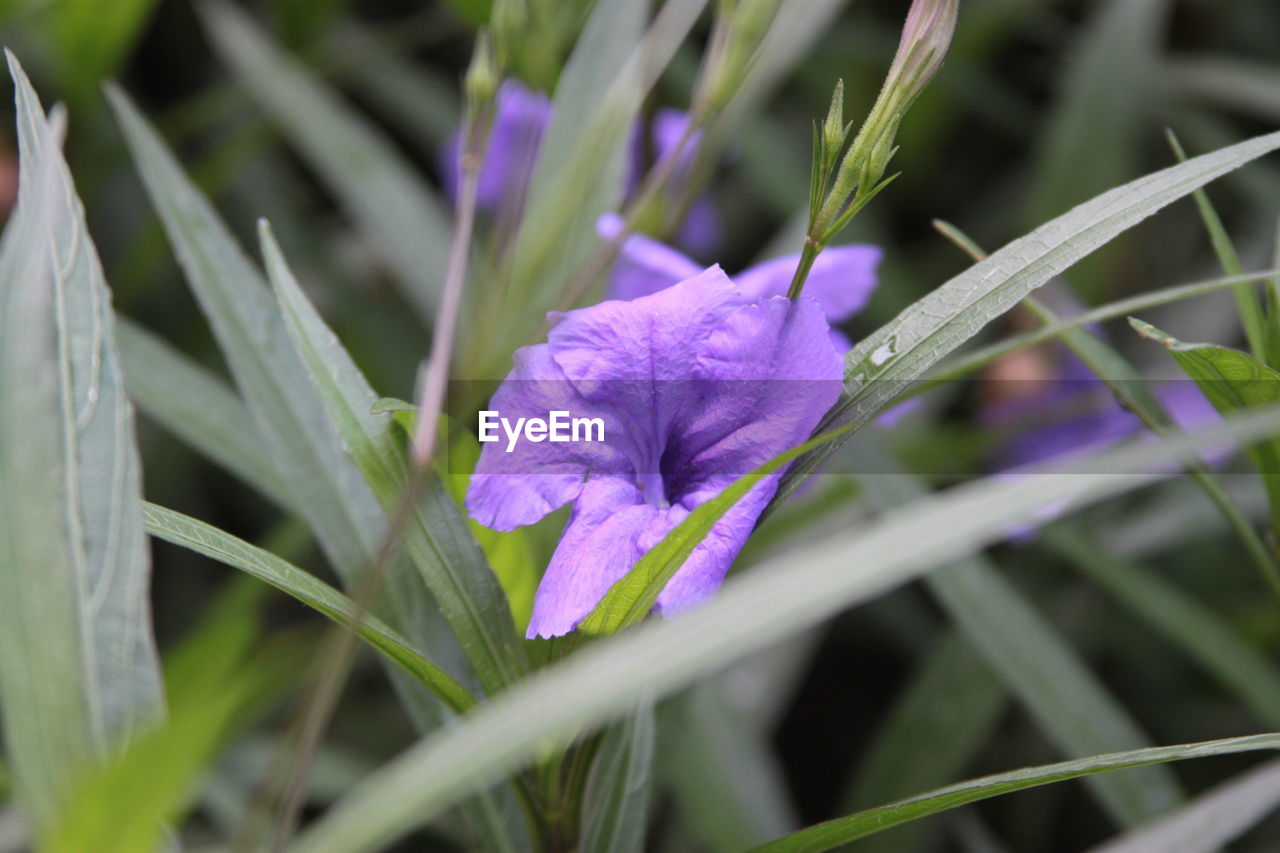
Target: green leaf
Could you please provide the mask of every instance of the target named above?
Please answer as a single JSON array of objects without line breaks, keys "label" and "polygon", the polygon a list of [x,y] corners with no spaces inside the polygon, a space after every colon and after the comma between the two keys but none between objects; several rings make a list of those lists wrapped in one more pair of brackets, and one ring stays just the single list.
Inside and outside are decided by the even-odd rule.
[{"label": "green leaf", "polygon": [[[495,693],[518,679],[528,665],[505,596],[457,507],[436,477],[423,485],[403,531],[405,547],[461,645],[487,693]],[[298,286],[265,222],[259,228],[267,268],[292,340],[331,419],[340,434],[346,451],[389,516],[397,511],[408,486],[409,461],[402,441],[394,434],[391,420],[373,412],[378,396]]]},{"label": "green leaf", "polygon": [[[682,821],[702,847],[714,853],[735,853],[795,828],[797,821],[788,800],[788,791],[770,741],[772,726],[757,727],[726,699],[742,681],[733,678],[744,673],[732,672],[716,680],[694,686],[665,704],[659,741],[663,746],[659,759],[663,785],[670,788]],[[761,684],[771,701],[786,702],[785,691],[780,691],[776,677]],[[759,709],[764,702],[750,702],[752,710]],[[746,681],[762,676],[748,672]]]},{"label": "green leaf", "polygon": [[198,452],[235,475],[283,508],[290,508],[292,499],[267,450],[267,446],[243,402],[225,382],[151,332],[125,318],[118,318],[117,338],[127,391],[131,399],[144,413]]},{"label": "green leaf", "polygon": [[1122,3],[1098,4],[1079,36],[1062,75],[1062,85],[1042,138],[1044,142],[1030,206],[1031,221],[1038,222],[1088,195],[1115,185],[1133,173],[1140,147],[1140,133],[1151,111],[1152,93],[1157,90],[1160,46],[1171,3],[1166,0],[1132,0]]},{"label": "green leaf", "polygon": [[[845,392],[820,429],[847,423],[863,425],[937,362],[1051,278],[1160,209],[1223,174],[1280,147],[1280,132],[1242,142],[1151,174],[1101,194],[1009,244],[904,309],[896,318],[863,340],[846,357]],[[844,442],[836,440],[796,463],[787,474],[774,502],[786,497]]]},{"label": "green leaf", "polygon": [[177,822],[191,806],[201,778],[208,772],[210,763],[241,725],[297,681],[300,646],[274,643],[259,651],[260,598],[233,587],[213,604],[203,619],[166,661],[166,676],[172,676],[178,689],[169,689],[170,712],[168,720],[143,732],[121,752],[102,765],[83,771],[53,828],[42,838],[38,849],[52,853],[79,853],[109,845],[114,849],[143,851],[160,849],[168,824]]},{"label": "green leaf", "polygon": [[917,394],[950,380],[969,374],[1012,352],[1039,344],[1063,336],[1066,332],[1132,314],[1144,310],[1219,291],[1225,288],[1279,275],[1280,268],[1272,268],[1254,273],[1233,275],[1158,289],[1109,303],[1058,319],[1033,330],[1009,337],[945,361],[929,372],[926,378],[911,386],[910,393]]},{"label": "green leaf", "polygon": [[1267,816],[1280,802],[1280,761],[1273,760],[1213,788],[1174,813],[1091,850],[1096,853],[1215,853]]},{"label": "green leaf", "polygon": [[1067,559],[1069,563],[1097,582],[1123,605],[1195,660],[1240,700],[1264,725],[1280,728],[1280,668],[1264,654],[1236,634],[1228,623],[1194,598],[1160,576],[1100,545],[1083,530],[1058,524],[1041,531],[1041,540],[1053,551]]},{"label": "green leaf", "polygon": [[1262,734],[1174,746],[1150,748],[1092,756],[1088,758],[1028,768],[967,781],[907,800],[822,823],[756,848],[754,853],[817,853],[906,822],[978,801],[1047,784],[1123,769],[1148,766],[1186,759],[1280,748],[1280,734]]},{"label": "green leaf", "polygon": [[301,836],[291,853],[354,853],[376,849],[432,816],[469,791],[533,760],[547,740],[572,736],[627,709],[643,697],[657,698],[707,675],[734,660],[767,647],[1004,536],[1012,525],[1031,520],[1038,508],[1073,495],[1081,505],[1133,489],[1150,478],[1115,471],[1139,471],[1231,436],[1244,443],[1280,431],[1280,410],[1239,416],[1204,432],[1114,449],[1054,474],[965,484],[889,512],[872,525],[851,523],[842,533],[794,550],[730,580],[715,599],[675,620],[651,622],[587,647],[505,692],[446,732],[429,736],[365,780]]},{"label": "green leaf", "polygon": [[114,0],[105,4],[97,0],[60,0],[49,9],[52,15],[50,32],[57,50],[59,64],[67,86],[78,100],[94,94],[99,83],[117,70],[146,24],[155,6],[155,0]]},{"label": "green leaf", "polygon": [[[323,181],[348,210],[366,240],[380,251],[402,286],[409,302],[425,317],[433,315],[441,289],[451,230],[447,211],[420,176],[387,138],[266,39],[245,13],[226,2],[210,2],[202,7],[205,25],[221,58],[240,76],[247,91],[258,100]],[[421,104],[419,109],[430,110],[431,104]]]},{"label": "green leaf", "polygon": [[[1069,757],[1144,747],[1151,743],[1131,716],[1106,689],[1060,635],[983,556],[971,556],[929,576],[924,582],[964,635],[1023,704],[1051,741]],[[1183,799],[1173,774],[1161,767],[1089,780],[1103,808],[1123,826],[1134,826],[1169,810]],[[927,489],[901,468],[872,432],[852,440],[846,452],[856,469],[876,472],[859,480],[863,494],[872,505],[885,510],[925,497]]]},{"label": "green leaf", "polygon": [[587,794],[582,849],[602,853],[640,853],[644,848],[652,788],[655,721],[652,704],[643,703],[620,723],[611,728],[603,738]]},{"label": "green leaf", "polygon": [[139,729],[163,717],[160,674],[149,613],[150,564],[141,517],[141,474],[131,409],[122,387],[108,288],[59,145],[64,115],[47,122],[37,96],[13,55],[8,58],[15,83],[21,165],[18,209],[5,233],[0,266],[0,561],[0,684],[6,740],[19,797],[38,832],[47,826],[75,773],[129,740]]},{"label": "green leaf", "polygon": [[[995,728],[1007,706],[1008,692],[1000,678],[959,633],[951,630],[934,644],[900,695],[885,714],[886,722],[873,733],[853,785],[841,804],[850,810],[866,808],[883,801],[905,797],[917,791],[943,785],[957,778]],[[929,828],[924,823],[913,823],[859,846],[858,853],[891,853],[918,848],[921,835]]]},{"label": "green leaf", "polygon": [[337,622],[349,626],[360,616],[354,627],[361,638],[434,692],[454,711],[460,713],[475,707],[475,699],[449,675],[417,652],[408,641],[372,614],[361,614],[356,604],[339,592],[303,570],[268,552],[201,521],[154,504],[146,504],[145,512],[148,531],[153,535],[238,569],[273,586]]},{"label": "green leaf", "polygon": [[644,33],[648,4],[645,0],[621,0],[596,5],[560,77],[551,103],[551,115],[530,180],[526,210],[516,244],[513,279],[520,292],[554,297],[554,288],[562,288],[598,240],[595,229],[599,216],[620,206],[624,192],[631,127],[639,111],[642,96],[639,69],[629,60]]},{"label": "green leaf", "polygon": [[[1234,288],[1234,294],[1247,341],[1254,356],[1265,360],[1273,336],[1269,335],[1261,301],[1258,297],[1254,281],[1241,284]],[[1220,218],[1204,190],[1193,192],[1193,198],[1223,272],[1228,275],[1241,275],[1244,271],[1238,254]],[[1167,135],[1178,162],[1185,162],[1186,155],[1173,130],[1168,130]]]},{"label": "green leaf", "polygon": [[[1130,324],[1140,335],[1163,345],[1219,412],[1227,414],[1249,408],[1268,405],[1280,399],[1280,373],[1248,354],[1234,349],[1206,343],[1184,343],[1149,324],[1131,317]],[[1260,471],[1271,504],[1273,529],[1280,532],[1280,441],[1272,440],[1247,448],[1248,455]],[[1280,578],[1268,575],[1276,589],[1280,592]]]},{"label": "green leaf", "polygon": [[1165,63],[1166,85],[1180,94],[1199,98],[1216,107],[1234,108],[1272,125],[1280,120],[1280,64],[1246,60],[1231,56],[1194,55],[1173,58]]}]

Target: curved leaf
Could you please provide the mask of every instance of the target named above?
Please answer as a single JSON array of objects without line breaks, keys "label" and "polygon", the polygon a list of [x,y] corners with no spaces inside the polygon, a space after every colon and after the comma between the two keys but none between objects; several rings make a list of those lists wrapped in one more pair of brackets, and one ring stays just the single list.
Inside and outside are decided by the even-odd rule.
[{"label": "curved leaf", "polygon": [[[303,570],[268,552],[206,523],[158,505],[147,503],[144,510],[148,531],[153,535],[243,571],[286,593],[338,623],[350,626],[359,611],[355,603],[339,592]],[[366,642],[432,690],[455,712],[465,712],[476,705],[475,699],[455,680],[412,648],[409,642],[375,616],[365,613],[353,627]]]}]

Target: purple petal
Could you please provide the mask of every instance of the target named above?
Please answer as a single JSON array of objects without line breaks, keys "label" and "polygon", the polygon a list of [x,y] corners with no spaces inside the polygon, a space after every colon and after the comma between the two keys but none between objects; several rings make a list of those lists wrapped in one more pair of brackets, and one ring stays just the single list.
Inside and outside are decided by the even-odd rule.
[{"label": "purple petal", "polygon": [[661,508],[642,502],[634,485],[620,477],[589,481],[582,491],[537,591],[532,616],[526,633],[529,638],[559,636],[572,631],[591,611],[611,586],[635,564],[646,551],[688,514],[681,507]]},{"label": "purple petal", "polygon": [[[676,250],[643,234],[632,234],[625,239],[619,249],[612,273],[607,299],[630,300],[656,293],[684,280],[695,276],[704,269]],[[599,220],[597,230],[606,240],[613,240],[622,231],[623,219],[615,214],[607,214]]]},{"label": "purple petal", "polygon": [[[878,282],[876,271],[883,255],[881,248],[869,245],[848,245],[829,248],[819,255],[807,279],[803,293],[816,301],[832,324],[842,322],[865,307]],[[786,295],[800,259],[799,253],[761,263],[733,277],[746,299],[765,297]]]},{"label": "purple petal", "polygon": [[721,218],[716,208],[714,200],[710,194],[703,194],[694,200],[676,231],[675,240],[676,244],[696,257],[705,258],[712,258],[723,243],[723,227]]},{"label": "purple petal", "polygon": [[[507,438],[500,427],[496,442],[483,443],[481,455],[470,481],[465,504],[470,516],[489,528],[506,531],[534,522],[577,497],[589,475],[630,473],[630,463],[613,442],[543,442],[518,441],[508,453]],[[543,344],[517,350],[514,368],[493,397],[488,407],[513,424],[521,417],[546,418],[551,411],[568,411],[575,417],[602,417],[606,419],[605,436],[617,430],[608,426],[609,415],[580,397],[552,359],[549,346]]]},{"label": "purple petal", "polygon": [[[719,266],[713,266],[675,285],[628,302],[615,300],[550,317],[554,324],[547,337],[555,360],[568,379],[584,389],[591,382],[641,380],[646,382],[687,379],[709,336],[738,306],[738,292]],[[645,407],[638,403],[636,412]]]},{"label": "purple petal", "polygon": [[774,297],[741,307],[713,332],[696,363],[695,374],[700,380],[700,405],[679,423],[676,441],[665,451],[670,472],[668,491],[682,495],[696,490],[697,484],[718,483],[746,473],[805,440],[840,393],[844,362],[826,337],[827,324],[814,300],[802,297],[794,302],[782,297]]},{"label": "purple petal", "polygon": [[[722,583],[726,574],[753,530],[757,519],[776,491],[780,475],[774,475],[764,479],[754,487],[723,516],[691,554],[660,594],[654,610],[667,618],[709,599]],[[699,505],[714,497],[722,490],[717,488],[695,498]]]}]

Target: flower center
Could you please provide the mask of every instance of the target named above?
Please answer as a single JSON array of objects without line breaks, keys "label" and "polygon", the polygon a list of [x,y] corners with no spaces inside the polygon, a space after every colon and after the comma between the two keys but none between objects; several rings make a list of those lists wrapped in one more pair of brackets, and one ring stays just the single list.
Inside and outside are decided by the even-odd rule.
[{"label": "flower center", "polygon": [[645,502],[650,505],[664,509],[670,506],[670,502],[667,497],[665,484],[661,472],[643,473],[637,475],[637,485]]}]

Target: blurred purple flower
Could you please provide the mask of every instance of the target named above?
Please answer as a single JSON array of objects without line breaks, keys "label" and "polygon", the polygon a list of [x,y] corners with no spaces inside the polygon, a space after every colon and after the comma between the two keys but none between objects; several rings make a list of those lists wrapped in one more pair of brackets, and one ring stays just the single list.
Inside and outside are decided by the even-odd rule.
[{"label": "blurred purple flower", "polygon": [[[1128,439],[1140,436],[1152,437],[1139,417],[1122,406],[1104,383],[1073,354],[1063,349],[1056,351],[1058,361],[1047,378],[1035,376],[1041,368],[1014,367],[1002,377],[990,381],[1007,381],[1015,384],[1013,394],[986,407],[982,418],[987,425],[1006,429],[1017,428],[1019,434],[997,446],[994,462],[999,477],[1014,476],[1029,468],[1048,461],[1082,459]],[[1190,432],[1216,423],[1221,417],[1191,380],[1176,380],[1156,385],[1154,393],[1177,426]],[[1070,496],[1040,508],[1033,523],[1019,526],[1010,531],[1013,540],[1024,541],[1034,538],[1037,526],[1052,521],[1064,513],[1076,499]],[[1211,466],[1222,465],[1236,449],[1229,445],[1210,448],[1202,455]],[[1160,470],[1172,473],[1180,468],[1173,464]],[[1021,379],[1018,373],[1029,373]]]},{"label": "blurred purple flower", "polygon": [[[642,123],[633,128],[627,190],[628,196],[636,193],[649,167],[649,159],[656,165],[675,155],[681,139],[688,129],[690,118],[687,112],[664,107],[654,113],[647,141]],[[714,254],[721,244],[722,235],[720,219],[710,195],[704,194],[694,199],[676,232],[674,242],[693,255],[706,258]],[[669,186],[678,188],[691,179],[697,149],[701,142],[701,131],[695,131],[685,145],[672,169]],[[672,205],[680,203],[679,194],[674,193],[666,201]],[[651,158],[646,156],[646,149],[650,146]]]},{"label": "blurred purple flower", "polygon": [[[841,391],[841,357],[830,344],[823,312],[813,299],[743,295],[716,266],[658,292],[555,315],[546,342],[516,351],[514,367],[489,404],[504,417],[541,416],[557,410],[604,420],[606,442],[521,442],[509,453],[505,445],[486,443],[467,492],[466,506],[473,519],[503,531],[535,522],[564,504],[573,503],[570,517],[538,590],[527,636],[555,637],[572,631],[618,579],[694,509],[714,497],[741,475],[806,439]],[[777,486],[778,474],[762,480],[722,518],[661,593],[655,610],[667,616],[700,602],[716,590]]]},{"label": "blurred purple flower", "polygon": [[[477,192],[477,207],[495,215],[504,212],[518,212],[522,208],[542,138],[551,117],[551,102],[546,96],[532,91],[509,79],[502,83],[495,98],[493,122],[478,179]],[[462,133],[458,132],[451,137],[442,154],[441,171],[445,190],[455,202],[460,188]]]},{"label": "blurred purple flower", "polygon": [[[478,180],[477,206],[492,215],[517,216],[523,207],[543,136],[552,116],[551,100],[543,94],[532,91],[512,80],[502,82],[496,97],[493,123]],[[664,107],[655,113],[647,139],[644,134],[644,124],[638,122],[633,130],[630,146],[626,191],[629,196],[635,193],[647,170],[649,158],[656,162],[673,154],[688,125],[688,113]],[[720,219],[710,196],[704,194],[694,201],[677,229],[676,243],[696,255],[709,258],[719,246],[722,238]],[[450,139],[442,153],[440,167],[445,191],[455,202],[459,190],[462,135],[459,131]],[[689,179],[700,136],[696,132],[682,152],[673,172],[671,184],[677,187]]]},{"label": "blurred purple flower", "polygon": [[[818,256],[805,286],[804,295],[814,300],[832,326],[845,321],[865,307],[878,282],[876,272],[883,250],[871,245],[849,245],[829,248]],[[696,273],[701,267],[678,251],[642,234],[632,234],[623,242],[615,262],[608,298],[629,300],[657,292]],[[744,301],[769,296],[785,296],[800,257],[794,254],[760,263],[732,277]],[[622,218],[612,214],[601,218],[598,229],[605,239],[613,239],[622,229]],[[842,354],[853,348],[851,343],[839,330],[831,329],[832,344]]]}]

